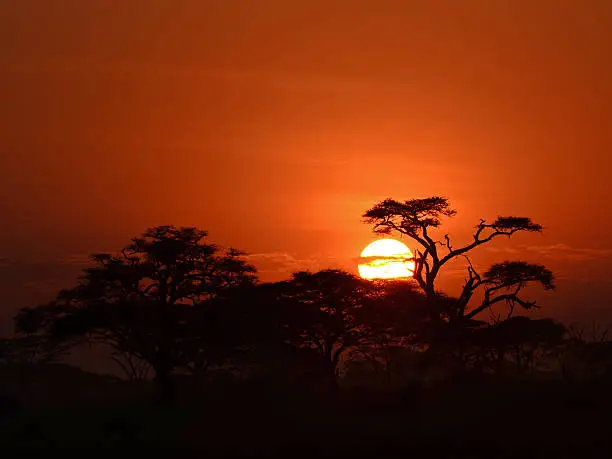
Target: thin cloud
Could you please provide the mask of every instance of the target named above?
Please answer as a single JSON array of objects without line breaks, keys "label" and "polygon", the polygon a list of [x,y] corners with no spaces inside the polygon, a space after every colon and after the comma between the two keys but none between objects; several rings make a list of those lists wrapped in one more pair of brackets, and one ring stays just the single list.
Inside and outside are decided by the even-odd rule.
[{"label": "thin cloud", "polygon": [[513,247],[486,247],[485,250],[489,252],[498,253],[517,254],[521,252],[517,249]]},{"label": "thin cloud", "polygon": [[357,263],[370,263],[374,261],[382,260],[395,261],[409,261],[414,259],[412,257],[408,257],[401,255],[400,256],[396,255],[389,256],[377,256],[359,257],[351,259]]},{"label": "thin cloud", "polygon": [[548,245],[521,245],[517,247],[485,247],[488,252],[513,255],[524,254],[528,252],[534,253],[541,256],[553,259],[564,260],[571,260],[578,261],[587,260],[604,259],[612,257],[612,249],[600,249],[573,247],[564,243],[557,243]]},{"label": "thin cloud", "polygon": [[57,258],[57,262],[62,264],[82,266],[91,264],[92,263],[90,254],[70,254]]},{"label": "thin cloud", "polygon": [[286,252],[266,252],[262,253],[249,254],[246,258],[250,263],[254,264],[260,273],[289,273],[302,270],[318,270],[332,267],[336,263],[337,259],[333,257],[323,254],[314,254],[308,257],[300,258]]},{"label": "thin cloud", "polygon": [[92,262],[88,254],[70,254],[52,258],[54,257],[44,258],[23,258],[25,259],[0,257],[0,268],[4,268],[14,270],[41,269],[58,267],[59,266],[84,266],[89,264]]},{"label": "thin cloud", "polygon": [[561,243],[543,246],[529,246],[525,247],[526,250],[537,253],[543,256],[557,259],[576,260],[589,260],[610,258],[612,255],[612,249],[602,249],[582,248],[572,247],[563,243]]},{"label": "thin cloud", "polygon": [[260,272],[284,272],[292,269],[298,262],[296,258],[288,253],[284,252],[267,252],[263,253],[259,253],[247,255],[245,258],[256,266]]}]

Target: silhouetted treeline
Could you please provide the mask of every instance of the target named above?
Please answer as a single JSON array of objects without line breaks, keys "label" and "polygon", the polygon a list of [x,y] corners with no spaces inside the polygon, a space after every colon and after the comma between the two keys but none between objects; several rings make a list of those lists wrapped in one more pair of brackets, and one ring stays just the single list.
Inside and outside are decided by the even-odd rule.
[{"label": "silhouetted treeline", "polygon": [[[535,282],[546,289],[554,288],[554,275],[543,266],[521,261],[503,261],[480,273],[467,257],[472,250],[500,236],[510,237],[518,231],[539,232],[543,228],[526,217],[500,217],[490,224],[483,220],[476,226],[472,242],[456,248],[447,234],[435,241],[431,231],[441,226],[441,218],[455,215],[444,197],[399,202],[387,199],[363,214],[379,233],[396,232],[420,244],[413,259],[415,271],[413,280],[369,281],[337,269],[294,273],[285,282],[261,283],[242,252],[234,249],[224,250],[207,241],[207,233],[194,227],[154,226],[115,254],[95,254],[76,285],[62,292],[50,303],[21,310],[15,317],[16,337],[0,341],[5,408],[32,400],[32,387],[40,387],[41,368],[59,371],[61,359],[77,347],[102,346],[125,373],[125,382],[105,380],[104,387],[120,387],[124,394],[136,395],[131,388],[168,404],[200,400],[223,388],[243,386],[257,388],[250,396],[262,397],[273,387],[280,401],[293,389],[303,397],[333,397],[336,401],[358,389],[382,403],[387,394],[394,394],[396,410],[433,410],[432,392],[439,398],[462,388],[450,404],[472,397],[475,402],[490,388],[515,387],[518,391],[536,384],[553,384],[555,388],[596,387],[612,383],[612,343],[603,335],[589,337],[550,318],[532,319],[517,312],[538,307],[523,296],[524,287]],[[449,260],[466,259],[466,278],[459,297],[446,296],[434,283]],[[468,405],[455,409],[469,411]]]}]

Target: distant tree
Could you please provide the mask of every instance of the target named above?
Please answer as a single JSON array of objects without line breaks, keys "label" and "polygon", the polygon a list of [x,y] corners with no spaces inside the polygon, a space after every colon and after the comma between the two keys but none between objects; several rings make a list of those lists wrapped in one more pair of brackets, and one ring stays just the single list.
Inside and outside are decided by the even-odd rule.
[{"label": "distant tree", "polygon": [[0,363],[13,366],[17,369],[19,380],[19,390],[26,391],[33,367],[42,364],[54,363],[69,352],[71,345],[57,340],[53,337],[42,333],[37,333],[37,329],[45,319],[46,314],[41,311],[32,310],[27,312],[23,312],[16,317],[17,333],[13,337],[0,340]]},{"label": "distant tree", "polygon": [[562,376],[565,380],[573,382],[591,382],[600,381],[609,384],[612,379],[612,342],[609,338],[609,330],[594,323],[588,332],[583,328],[575,324],[571,325],[566,332],[568,336],[564,347],[558,356]]},{"label": "distant tree", "polygon": [[[210,350],[206,352],[208,365],[222,365],[233,370],[242,375],[260,375],[266,372],[268,377],[279,377],[286,378],[291,371],[288,367],[295,365],[303,353],[297,351],[291,340],[293,336],[288,324],[296,317],[287,306],[287,301],[283,296],[287,285],[283,282],[274,282],[258,284],[248,288],[236,289],[233,293],[210,302],[207,312],[215,319],[207,321],[215,326],[207,336],[211,337]],[[274,375],[269,372],[276,371]]]},{"label": "distant tree", "polygon": [[78,285],[72,289],[61,292],[56,301],[50,305],[22,310],[17,321],[18,329],[24,329],[25,325],[21,318],[31,315],[41,315],[36,328],[57,338],[68,340],[83,336],[88,336],[111,347],[115,359],[129,372],[129,365],[135,359],[150,365],[163,395],[170,398],[172,391],[172,374],[175,369],[188,363],[197,353],[205,327],[196,328],[186,319],[194,317],[193,310],[206,302],[238,287],[254,284],[255,268],[245,262],[240,251],[232,249],[222,252],[217,246],[203,241],[208,232],[191,227],[157,226],[148,230],[140,237],[136,238],[116,255],[106,253],[93,255],[94,266],[86,269]]},{"label": "distant tree", "polygon": [[519,375],[525,374],[535,369],[552,363],[553,359],[565,343],[566,328],[561,324],[551,319],[533,319],[523,316],[513,316],[478,329],[471,337],[470,342],[473,346],[471,356],[475,360],[471,363],[484,370],[488,370],[500,375],[505,375],[510,371]]},{"label": "distant tree", "polygon": [[281,346],[282,342],[279,317],[272,302],[264,302],[263,286],[258,284],[240,286],[208,300],[193,308],[188,308],[185,314],[183,335],[185,341],[183,345],[184,350],[182,370],[193,376],[194,385],[199,388],[203,377],[208,372],[217,371],[243,376],[249,373],[248,367],[262,357],[261,351],[270,344]]},{"label": "distant tree", "polygon": [[[521,296],[522,290],[530,283],[539,283],[546,289],[554,289],[554,278],[552,273],[543,266],[522,261],[507,261],[493,265],[485,274],[479,274],[468,257],[472,250],[501,236],[510,237],[518,232],[542,232],[542,226],[525,217],[500,217],[489,223],[483,219],[476,225],[472,241],[463,246],[455,247],[448,233],[441,239],[434,239],[433,231],[441,226],[443,217],[452,217],[457,213],[451,207],[447,199],[442,197],[433,197],[424,199],[414,199],[401,202],[391,199],[384,200],[365,212],[363,216],[366,222],[372,225],[375,232],[381,234],[397,233],[413,240],[418,246],[414,259],[415,265],[414,280],[429,298],[439,297],[440,293],[436,288],[436,281],[443,267],[451,261],[463,256],[466,260],[467,278],[458,298],[446,302],[444,309],[431,308],[432,319],[449,323],[466,323],[495,304],[504,303],[509,306],[509,316],[517,305],[529,310],[537,306],[535,302],[526,300]],[[478,289],[483,291],[481,303],[474,306],[468,305]]]},{"label": "distant tree", "polygon": [[372,326],[362,319],[362,310],[370,306],[374,300],[371,283],[341,270],[329,269],[313,273],[309,272],[295,272],[290,280],[278,284],[278,300],[284,305],[285,326],[287,331],[286,337],[295,347],[316,350],[319,359],[321,371],[331,390],[337,389],[337,379],[339,363],[345,351],[365,343],[372,336]]},{"label": "distant tree", "polygon": [[367,341],[352,353],[357,359],[360,354],[367,359],[386,385],[391,385],[394,379],[402,378],[403,382],[411,384],[423,381],[425,366],[430,363],[431,352],[424,353],[432,350],[432,343],[440,344],[443,340],[450,343],[457,333],[447,327],[440,333],[440,325],[430,320],[432,311],[446,311],[453,299],[441,294],[431,297],[425,296],[412,282],[383,280],[375,283],[377,298],[376,306],[366,310],[365,320],[373,329],[371,335]]}]

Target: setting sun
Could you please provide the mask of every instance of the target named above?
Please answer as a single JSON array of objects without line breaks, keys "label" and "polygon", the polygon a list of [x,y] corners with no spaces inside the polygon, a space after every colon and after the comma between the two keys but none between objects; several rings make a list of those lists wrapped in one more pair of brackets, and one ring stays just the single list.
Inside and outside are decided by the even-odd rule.
[{"label": "setting sun", "polygon": [[415,266],[413,259],[413,254],[407,246],[401,242],[393,239],[380,239],[369,244],[361,253],[361,258],[358,268],[359,274],[362,278],[369,279],[398,279],[412,277]]}]

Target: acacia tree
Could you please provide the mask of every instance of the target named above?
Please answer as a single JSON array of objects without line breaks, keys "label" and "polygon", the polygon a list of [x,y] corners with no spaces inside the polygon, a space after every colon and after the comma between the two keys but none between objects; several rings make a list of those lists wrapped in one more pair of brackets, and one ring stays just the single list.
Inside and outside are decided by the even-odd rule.
[{"label": "acacia tree", "polygon": [[152,368],[163,395],[168,398],[172,392],[171,374],[176,368],[185,365],[196,354],[204,338],[200,334],[206,327],[195,327],[188,320],[200,316],[192,313],[194,308],[236,287],[252,284],[255,280],[255,268],[245,262],[238,250],[221,251],[217,246],[203,241],[208,232],[191,227],[158,226],[149,229],[140,237],[133,238],[130,244],[115,255],[106,253],[93,255],[94,267],[86,268],[77,286],[61,293],[52,305],[22,310],[16,324],[31,323],[22,319],[34,315],[40,316],[37,329],[64,339],[87,335],[111,347],[116,357],[124,356],[124,365],[135,358],[148,363]]},{"label": "acacia tree", "polygon": [[524,374],[540,365],[550,364],[554,357],[558,353],[565,341],[566,329],[563,325],[551,319],[533,319],[523,316],[514,316],[504,320],[497,321],[476,331],[471,336],[469,342],[471,348],[466,355],[473,361],[473,366],[482,370],[492,371],[499,375],[504,375],[508,369],[512,369],[516,374]]},{"label": "acacia tree", "polygon": [[[413,284],[400,280],[371,281],[371,294],[376,298],[369,303],[374,307],[364,308],[360,311],[360,319],[369,326],[369,333],[366,339],[358,346],[351,350],[350,357],[354,368],[367,362],[371,370],[380,377],[383,384],[390,385],[394,375],[398,375],[405,369],[406,365],[422,347],[423,343],[427,340],[427,334],[429,310],[432,305],[432,301],[427,299]],[[435,300],[444,300],[443,296]]]},{"label": "acacia tree", "polygon": [[[554,289],[554,278],[552,273],[542,265],[532,264],[522,261],[507,261],[496,264],[483,274],[479,273],[469,259],[469,252],[501,236],[510,237],[518,232],[542,232],[542,226],[525,217],[499,217],[492,222],[482,219],[475,227],[472,240],[468,244],[461,246],[454,245],[449,234],[444,234],[443,239],[434,239],[433,231],[441,226],[443,217],[453,217],[456,213],[446,198],[436,196],[424,199],[413,199],[402,202],[391,199],[387,199],[377,204],[363,214],[366,223],[373,225],[374,232],[381,234],[398,233],[413,240],[418,246],[413,260],[415,264],[414,280],[428,297],[433,299],[439,295],[436,286],[436,281],[443,267],[451,261],[463,256],[466,260],[467,277],[459,297],[443,310],[432,308],[431,315],[433,320],[454,323],[465,323],[472,321],[476,315],[490,309],[493,305],[504,302],[509,306],[509,317],[512,313],[516,304],[528,310],[537,307],[536,302],[524,300],[520,292],[530,283],[539,283],[546,289]],[[470,307],[469,302],[480,288],[483,292],[481,304]]]},{"label": "acacia tree", "polygon": [[361,311],[369,306],[374,298],[371,283],[340,270],[329,269],[313,273],[304,271],[294,273],[291,279],[278,284],[278,299],[284,306],[284,314],[287,331],[287,339],[296,347],[316,350],[322,372],[332,390],[337,389],[337,379],[338,367],[341,357],[346,350],[365,343],[371,335],[371,327],[362,318]]}]

